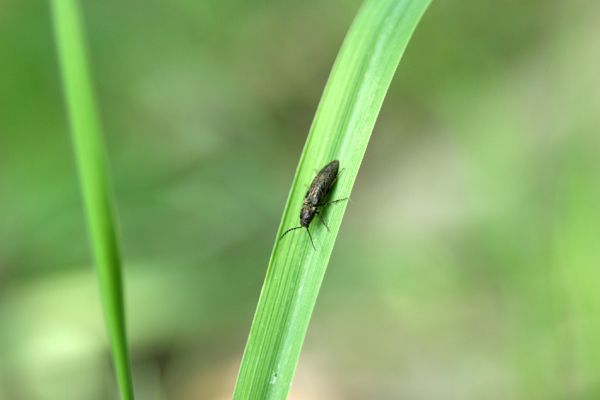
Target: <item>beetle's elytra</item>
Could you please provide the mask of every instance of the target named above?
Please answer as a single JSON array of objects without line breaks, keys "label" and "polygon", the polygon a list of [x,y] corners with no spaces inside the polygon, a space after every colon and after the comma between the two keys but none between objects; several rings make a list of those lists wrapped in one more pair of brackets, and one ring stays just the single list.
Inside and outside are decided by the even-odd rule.
[{"label": "beetle's elytra", "polygon": [[318,210],[319,207],[324,206],[346,200],[346,198],[327,202],[327,198],[337,179],[339,168],[339,160],[333,160],[319,171],[313,180],[304,198],[303,205],[300,214],[300,225],[287,230],[281,235],[280,239],[290,232],[297,229],[306,228],[308,234],[313,248],[316,249],[309,229],[310,225],[316,214],[320,217],[324,226],[329,229]]}]

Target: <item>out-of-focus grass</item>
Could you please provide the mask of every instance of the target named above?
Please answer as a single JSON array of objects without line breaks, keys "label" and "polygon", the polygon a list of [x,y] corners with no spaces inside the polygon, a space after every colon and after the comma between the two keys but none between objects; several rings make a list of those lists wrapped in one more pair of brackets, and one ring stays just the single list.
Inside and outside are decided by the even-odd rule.
[{"label": "out-of-focus grass", "polygon": [[[390,398],[465,399],[594,398],[600,376],[591,368],[597,316],[587,304],[594,297],[596,248],[586,245],[598,234],[585,223],[599,218],[592,199],[600,161],[593,153],[599,146],[600,65],[596,38],[600,37],[600,3],[580,0],[484,0],[476,3],[434,2],[416,31],[387,95],[354,189],[308,331],[290,397],[341,399]],[[153,389],[158,385],[168,399],[229,397],[275,233],[298,158],[335,55],[360,2],[356,0],[309,0],[301,2],[183,1],[164,2],[83,2],[95,80],[119,207],[128,301],[128,333],[133,349],[137,397],[159,399]],[[47,2],[7,1],[0,12],[0,198],[0,398],[42,400],[113,398],[112,367],[106,360],[106,343],[101,310],[96,302],[71,146],[66,131]]]},{"label": "out-of-focus grass", "polygon": [[120,395],[123,400],[133,399],[133,389],[127,340],[123,298],[123,287],[121,273],[121,263],[117,240],[114,214],[101,126],[96,107],[83,36],[83,26],[77,0],[53,0],[51,4],[57,46],[67,107],[87,218],[94,255],[102,302],[109,336]]}]

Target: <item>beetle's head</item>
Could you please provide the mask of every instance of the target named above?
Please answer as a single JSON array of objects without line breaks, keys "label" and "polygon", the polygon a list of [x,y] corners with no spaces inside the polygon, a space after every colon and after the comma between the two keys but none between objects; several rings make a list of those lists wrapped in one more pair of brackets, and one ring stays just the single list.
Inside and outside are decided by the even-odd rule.
[{"label": "beetle's head", "polygon": [[316,207],[308,205],[306,205],[302,207],[300,215],[300,223],[302,227],[308,227],[310,224],[315,215],[316,211]]}]

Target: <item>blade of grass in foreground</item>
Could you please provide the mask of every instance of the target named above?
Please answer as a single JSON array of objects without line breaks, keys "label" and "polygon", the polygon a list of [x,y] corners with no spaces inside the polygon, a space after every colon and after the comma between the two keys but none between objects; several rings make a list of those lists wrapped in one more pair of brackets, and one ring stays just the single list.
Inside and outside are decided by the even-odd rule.
[{"label": "blade of grass in foreground", "polygon": [[313,250],[305,231],[299,230],[291,233],[279,241],[279,237],[286,228],[298,225],[299,212],[306,189],[317,171],[331,160],[338,159],[342,170],[331,199],[348,197],[356,177],[378,114],[397,65],[418,22],[431,0],[366,0],[346,37],[333,68],[320,103],[296,172],[270,261],[241,365],[233,399],[285,399],[288,393],[317,296],[346,207],[345,201],[331,206],[325,211],[330,232],[317,222],[310,226],[317,249]]},{"label": "blade of grass in foreground", "polygon": [[83,33],[79,10],[75,0],[53,0],[51,4],[54,26],[54,30],[72,134],[79,172],[87,218],[100,287],[100,292],[108,331],[121,399],[126,400],[133,399],[133,392],[125,325],[120,258],[118,249],[101,128],[95,105],[93,92],[83,39]]}]

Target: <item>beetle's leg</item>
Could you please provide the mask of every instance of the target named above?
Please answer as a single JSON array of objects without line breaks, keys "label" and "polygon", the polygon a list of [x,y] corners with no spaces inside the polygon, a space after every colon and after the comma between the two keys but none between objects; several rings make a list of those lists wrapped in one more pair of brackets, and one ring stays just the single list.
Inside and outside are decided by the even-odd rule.
[{"label": "beetle's leg", "polygon": [[332,182],[332,187],[334,183],[335,185],[335,183],[345,170],[347,168],[342,168],[342,169],[336,176],[333,183]]},{"label": "beetle's leg", "polygon": [[321,222],[326,228],[329,233],[330,230],[324,219],[320,213],[318,212],[316,212],[316,214],[319,218]]},{"label": "beetle's leg", "polygon": [[348,200],[350,198],[341,198],[343,199],[339,199],[324,203],[320,204],[317,205],[317,207],[329,205],[334,204],[339,202]]}]

